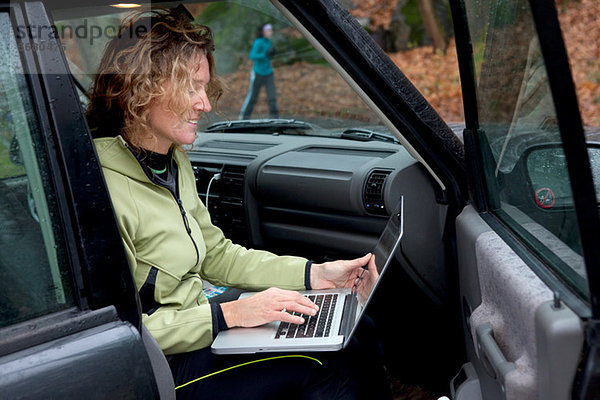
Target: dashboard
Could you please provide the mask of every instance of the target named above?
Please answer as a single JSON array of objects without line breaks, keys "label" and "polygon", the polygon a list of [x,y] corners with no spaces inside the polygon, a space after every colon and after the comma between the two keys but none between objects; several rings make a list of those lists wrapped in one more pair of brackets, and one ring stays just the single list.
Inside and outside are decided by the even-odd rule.
[{"label": "dashboard", "polygon": [[248,247],[265,249],[280,254],[300,255],[319,262],[363,255],[373,249],[390,213],[402,194],[405,198],[405,235],[396,259],[418,284],[436,300],[445,298],[445,267],[443,237],[446,209],[441,192],[423,167],[399,144],[374,141],[369,142],[325,137],[244,133],[199,133],[193,149],[188,152],[195,173],[199,195],[210,211],[213,223],[221,228],[231,241]]}]

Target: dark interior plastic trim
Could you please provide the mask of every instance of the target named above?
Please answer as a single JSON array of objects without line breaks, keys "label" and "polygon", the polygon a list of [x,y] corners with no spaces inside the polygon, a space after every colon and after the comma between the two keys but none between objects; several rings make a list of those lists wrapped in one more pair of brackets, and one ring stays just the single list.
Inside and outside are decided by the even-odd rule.
[{"label": "dark interior plastic trim", "polygon": [[55,313],[36,318],[4,328],[0,329],[0,356],[9,354],[79,332],[114,321],[118,321],[118,317],[114,307],[112,306],[93,311],[81,311],[75,307]]}]

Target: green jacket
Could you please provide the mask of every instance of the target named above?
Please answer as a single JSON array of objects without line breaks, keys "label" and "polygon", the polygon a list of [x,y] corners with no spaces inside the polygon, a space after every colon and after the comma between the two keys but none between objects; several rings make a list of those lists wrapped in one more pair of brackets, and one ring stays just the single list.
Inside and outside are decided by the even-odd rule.
[{"label": "green jacket", "polygon": [[[95,144],[109,190],[127,256],[142,302],[143,322],[166,354],[182,353],[208,347],[213,340],[211,307],[202,290],[203,286],[201,278],[219,286],[231,286],[254,290],[262,290],[273,286],[296,290],[304,289],[306,259],[288,256],[277,256],[266,251],[249,250],[226,239],[221,230],[212,224],[207,210],[198,197],[193,171],[188,157],[180,151],[174,151],[174,159],[178,167],[178,181],[182,212],[174,195],[168,190],[151,182],[135,157],[128,149],[122,137],[96,139]],[[189,227],[189,235],[184,222],[185,218]]]}]

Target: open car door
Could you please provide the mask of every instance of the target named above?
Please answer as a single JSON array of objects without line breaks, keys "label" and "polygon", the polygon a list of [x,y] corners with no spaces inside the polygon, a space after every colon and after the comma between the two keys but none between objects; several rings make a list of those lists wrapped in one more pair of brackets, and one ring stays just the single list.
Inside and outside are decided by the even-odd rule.
[{"label": "open car door", "polygon": [[595,397],[592,371],[597,364],[593,340],[597,315],[598,253],[599,228],[596,196],[575,91],[559,26],[555,4],[551,1],[452,1],[466,116],[465,143],[473,201],[457,218],[457,231],[460,289],[468,361],[454,380],[451,388],[455,399],[558,399]]}]

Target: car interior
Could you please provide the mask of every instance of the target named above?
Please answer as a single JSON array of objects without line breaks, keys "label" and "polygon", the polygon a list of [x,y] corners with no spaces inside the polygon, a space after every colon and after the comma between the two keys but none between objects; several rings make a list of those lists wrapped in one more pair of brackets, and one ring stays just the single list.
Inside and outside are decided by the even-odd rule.
[{"label": "car interior", "polygon": [[[465,152],[474,141],[463,124],[447,124],[350,15],[334,0],[322,0],[312,8],[300,1],[183,2],[196,21],[212,28],[218,76],[228,90],[199,122],[195,144],[185,150],[192,163],[199,196],[209,210],[213,222],[235,243],[280,254],[304,256],[315,262],[356,258],[372,250],[400,196],[404,197],[404,237],[365,313],[376,323],[391,385],[414,385],[438,396],[452,394],[455,399],[527,398],[536,391],[556,400],[569,390],[583,342],[581,319],[589,317],[587,279],[568,176],[545,71],[533,30],[518,46],[519,51],[490,63],[481,55],[506,45],[488,38],[488,16],[467,15],[476,22],[473,36],[481,91],[495,94],[493,85],[516,90],[520,96],[507,100],[503,115],[481,114],[483,156]],[[26,142],[14,133],[28,126],[10,95],[26,83],[0,79],[0,121],[13,134],[0,136],[0,152],[10,163],[0,166],[0,185],[11,188],[0,192],[5,207],[0,207],[0,253],[16,244],[33,250],[16,255],[32,270],[14,270],[0,265],[0,321],[7,325],[70,306],[70,276],[58,268],[62,255],[52,244],[54,203],[45,200],[49,195],[32,189],[49,178],[33,173],[35,143]],[[133,12],[144,12],[151,5],[109,5],[94,1],[78,8],[59,0],[50,3],[49,12],[81,108],[72,113],[83,116],[96,69],[107,42],[116,35],[122,20]],[[249,55],[258,28],[267,23],[273,25],[274,67],[278,115],[272,115],[263,89],[249,118],[239,115],[249,90],[252,65]],[[164,356],[146,329],[141,332],[163,398],[173,398],[172,381]],[[38,281],[47,301],[22,299],[32,310],[21,310],[8,291],[30,283],[25,278],[37,268],[48,276]],[[524,73],[509,85],[495,78],[514,54],[522,56]],[[207,283],[205,293],[213,301],[225,301],[239,296],[239,288],[213,287]],[[493,213],[479,208],[478,189],[489,195]],[[480,167],[482,177],[466,177],[466,169]],[[176,7],[180,2],[154,2],[151,6]],[[498,15],[534,29],[509,13]],[[538,266],[545,262],[554,266],[550,273]],[[1,114],[3,109],[12,110],[13,120]],[[466,165],[480,158],[481,166]],[[524,257],[533,248],[537,256]],[[522,99],[537,99],[533,106]],[[517,234],[496,234],[510,229]],[[502,20],[499,29],[511,27]],[[325,30],[322,21],[333,22]]]}]

